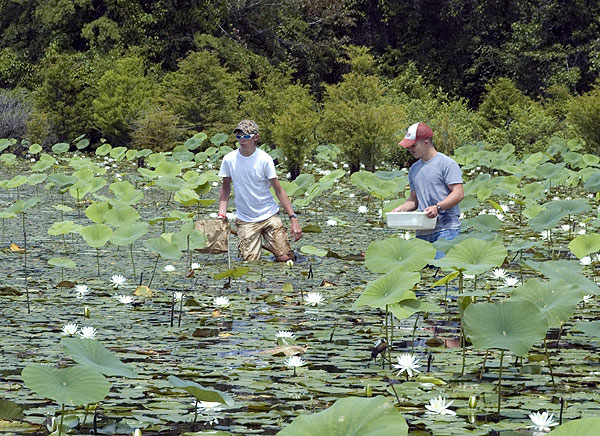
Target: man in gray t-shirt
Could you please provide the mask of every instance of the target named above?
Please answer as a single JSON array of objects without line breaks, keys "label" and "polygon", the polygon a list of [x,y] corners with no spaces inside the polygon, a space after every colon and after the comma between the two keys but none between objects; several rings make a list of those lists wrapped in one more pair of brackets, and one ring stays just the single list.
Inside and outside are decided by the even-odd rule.
[{"label": "man in gray t-shirt", "polygon": [[[440,238],[453,239],[459,234],[459,218],[460,212],[458,204],[464,198],[462,175],[461,169],[453,159],[436,150],[433,141],[433,131],[429,126],[423,123],[417,123],[410,126],[404,139],[400,142],[401,146],[406,148],[414,158],[420,159],[412,165],[409,171],[410,196],[403,204],[393,210],[393,212],[405,212],[417,210],[424,212],[429,218],[438,217],[435,229],[417,231],[417,237],[432,242]],[[436,258],[442,257],[439,252]]]}]

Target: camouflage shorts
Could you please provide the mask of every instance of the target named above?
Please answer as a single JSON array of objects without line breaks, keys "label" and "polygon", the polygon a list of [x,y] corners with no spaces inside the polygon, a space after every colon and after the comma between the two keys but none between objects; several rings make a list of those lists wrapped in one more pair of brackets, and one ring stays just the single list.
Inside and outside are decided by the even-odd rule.
[{"label": "camouflage shorts", "polygon": [[261,240],[264,240],[262,247],[273,253],[277,257],[292,253],[292,249],[287,236],[287,231],[277,213],[266,220],[258,222],[245,222],[238,219],[236,221],[238,240],[238,249],[240,257],[245,261],[251,261],[260,259],[261,249]]}]

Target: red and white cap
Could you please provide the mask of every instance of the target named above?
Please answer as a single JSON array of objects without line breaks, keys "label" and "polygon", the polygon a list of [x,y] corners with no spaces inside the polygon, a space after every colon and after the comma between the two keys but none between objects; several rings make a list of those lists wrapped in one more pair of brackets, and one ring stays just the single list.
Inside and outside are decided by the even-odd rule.
[{"label": "red and white cap", "polygon": [[412,146],[416,141],[431,138],[433,137],[433,131],[430,126],[424,123],[415,123],[409,127],[404,139],[400,143],[401,146],[407,148]]}]

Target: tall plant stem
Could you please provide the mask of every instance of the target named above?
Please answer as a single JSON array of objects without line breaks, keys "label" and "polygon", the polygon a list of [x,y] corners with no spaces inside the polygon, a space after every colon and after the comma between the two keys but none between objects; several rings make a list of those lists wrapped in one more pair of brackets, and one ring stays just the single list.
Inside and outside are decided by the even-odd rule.
[{"label": "tall plant stem", "polygon": [[133,243],[131,243],[130,246],[130,255],[132,264],[133,274],[134,277],[137,277],[135,267],[135,265],[133,253]]},{"label": "tall plant stem", "polygon": [[88,402],[85,407],[85,412],[83,420],[81,426],[81,428],[83,428],[86,422],[89,411],[89,407],[90,405]]},{"label": "tall plant stem", "polygon": [[484,359],[481,370],[479,378],[479,379],[481,383],[481,379],[482,380],[486,365],[487,359],[489,354],[489,350],[486,350],[486,355],[485,353]]},{"label": "tall plant stem", "polygon": [[463,290],[464,282],[464,276],[461,270],[459,273],[459,290],[458,288],[459,294],[462,294]]},{"label": "tall plant stem", "polygon": [[415,322],[413,326],[412,336],[411,353],[415,353],[414,352],[415,334],[417,326],[418,321],[421,314],[422,313],[418,312],[416,317]]},{"label": "tall plant stem", "polygon": [[503,358],[504,354],[504,350],[501,350],[500,363],[499,370],[498,391],[498,399],[497,414],[500,415],[501,401],[501,392],[502,376]]},{"label": "tall plant stem", "polygon": [[[385,336],[386,340],[388,343],[389,344],[390,339],[388,329],[388,313],[389,313],[388,309],[389,309],[387,304],[386,303],[385,320]],[[385,361],[386,360],[382,359],[382,368],[386,367],[385,366]],[[389,356],[389,350],[388,352],[388,358]],[[384,354],[386,353],[381,353]]]},{"label": "tall plant stem", "polygon": [[59,426],[59,431],[58,436],[61,436],[62,432],[62,429],[64,418],[65,405],[64,402],[61,406],[61,418]]},{"label": "tall plant stem", "polygon": [[553,387],[554,392],[556,392],[556,388],[555,381],[553,373],[553,368],[550,361],[548,351],[546,338],[544,338],[544,343],[545,355],[548,365]]},{"label": "tall plant stem", "polygon": [[97,269],[98,277],[100,277],[100,270],[99,253],[99,249],[97,246],[96,250],[97,258]]},{"label": "tall plant stem", "polygon": [[158,261],[160,257],[160,254],[157,254],[156,260],[154,265],[151,278],[149,283],[148,286],[150,288],[154,277],[157,266]]},{"label": "tall plant stem", "polygon": [[389,352],[388,352],[390,368],[391,370],[392,366],[392,362],[391,364],[392,359],[391,352],[393,346],[394,336],[394,323],[393,321],[394,317],[393,313],[390,312],[390,341],[388,347]]},{"label": "tall plant stem", "polygon": [[23,233],[24,239],[24,274],[26,291],[27,305],[27,312],[29,315],[30,311],[30,299],[28,289],[28,281],[27,260],[27,239],[26,232]]},{"label": "tall plant stem", "polygon": [[390,383],[390,387],[391,386],[393,390],[395,395],[398,402],[398,405],[400,405],[400,399],[395,388],[393,384]]},{"label": "tall plant stem", "polygon": [[466,339],[464,333],[462,318],[461,317],[460,326],[460,341],[462,349],[462,361],[461,374],[459,375],[463,376],[464,374],[466,363]]}]

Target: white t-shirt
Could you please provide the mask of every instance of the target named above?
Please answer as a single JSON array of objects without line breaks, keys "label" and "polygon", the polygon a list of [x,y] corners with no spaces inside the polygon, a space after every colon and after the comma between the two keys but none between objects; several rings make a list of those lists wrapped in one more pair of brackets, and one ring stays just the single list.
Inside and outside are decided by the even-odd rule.
[{"label": "white t-shirt", "polygon": [[258,148],[251,156],[245,157],[237,150],[229,152],[223,159],[219,173],[219,177],[230,177],[233,181],[235,193],[234,198],[237,218],[245,222],[260,222],[279,212],[279,207],[270,191],[270,184],[269,179],[277,178],[273,160],[269,154]]}]

